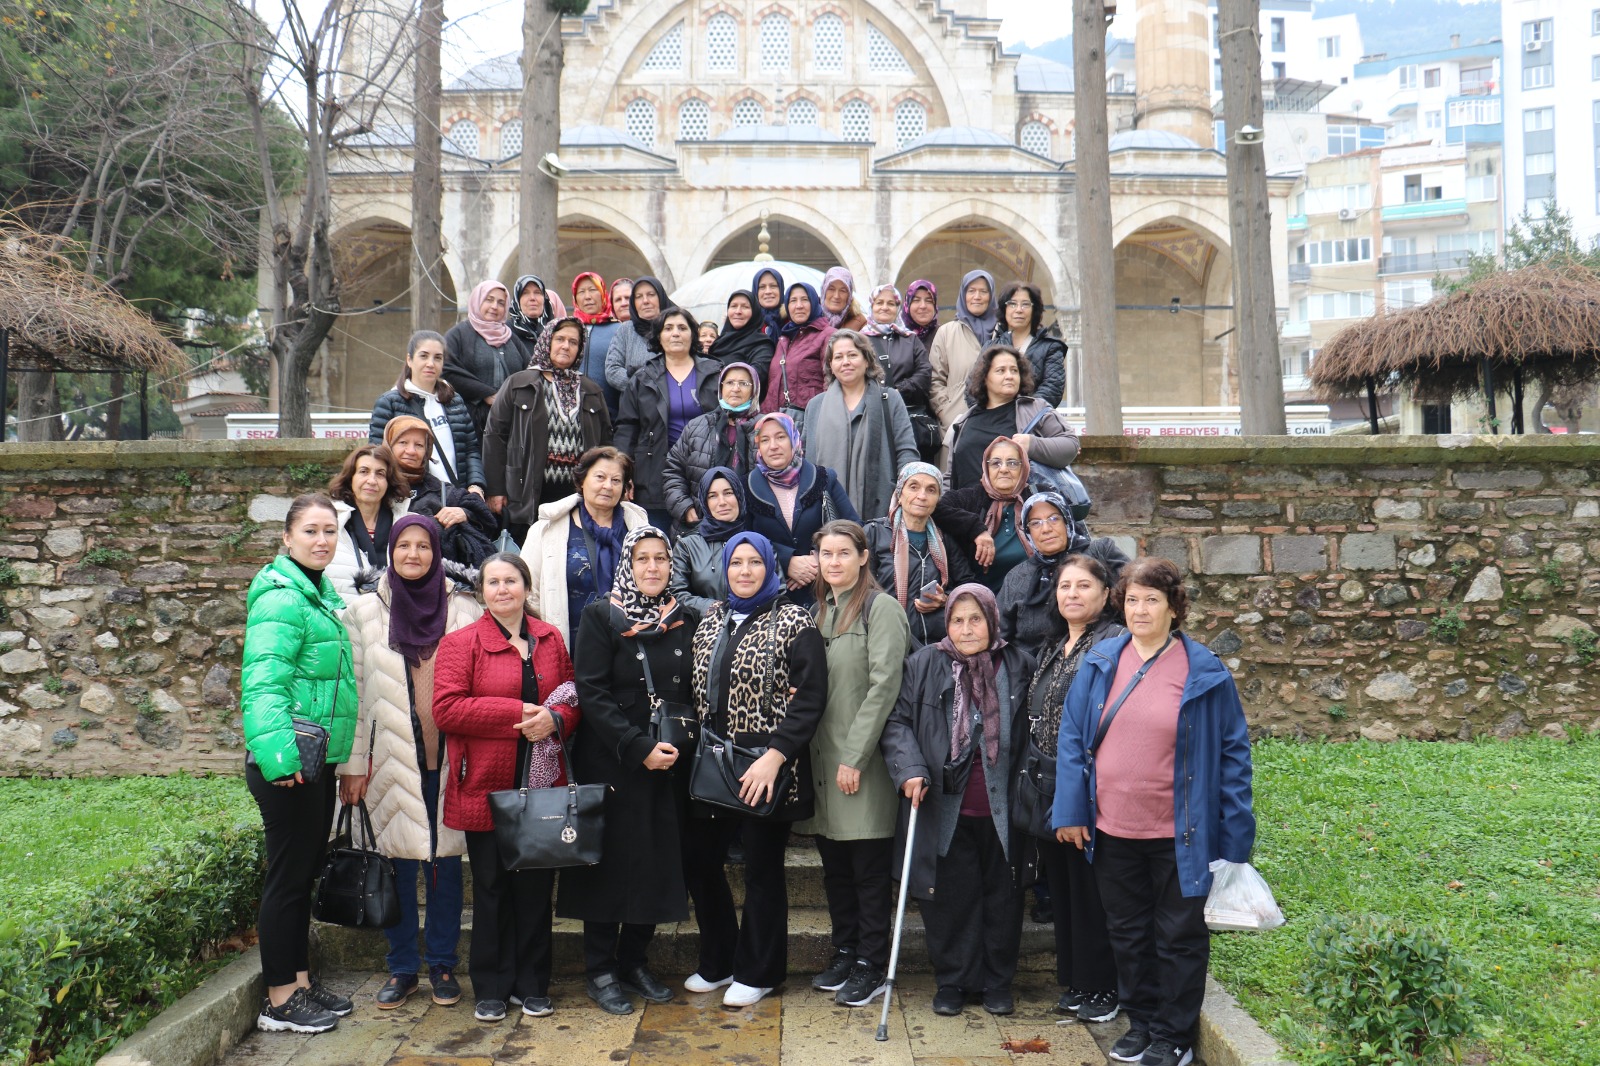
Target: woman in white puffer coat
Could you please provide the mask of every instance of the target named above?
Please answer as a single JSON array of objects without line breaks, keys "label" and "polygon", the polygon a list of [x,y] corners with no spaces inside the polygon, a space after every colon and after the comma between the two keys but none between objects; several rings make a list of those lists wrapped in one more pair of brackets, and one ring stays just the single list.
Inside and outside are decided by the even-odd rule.
[{"label": "woman in white puffer coat", "polygon": [[443,739],[432,714],[434,654],[441,638],[478,620],[483,610],[472,594],[472,573],[442,558],[439,524],[427,515],[407,515],[396,520],[390,533],[387,570],[362,574],[357,580],[359,595],[343,614],[351,639],[361,708],[352,758],[339,767],[343,803],[367,803],[380,851],[394,862],[400,898],[401,921],[387,930],[389,980],[376,995],[379,1009],[398,1008],[419,986],[417,883],[421,873],[428,885],[425,942],[433,1002],[447,1006],[460,1000],[461,990],[455,975],[463,898],[462,857],[466,849],[463,833],[445,827],[439,819]]}]

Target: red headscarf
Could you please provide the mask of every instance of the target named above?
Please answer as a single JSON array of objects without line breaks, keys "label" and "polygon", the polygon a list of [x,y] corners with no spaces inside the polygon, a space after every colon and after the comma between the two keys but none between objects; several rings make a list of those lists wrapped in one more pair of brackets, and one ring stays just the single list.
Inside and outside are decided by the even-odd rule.
[{"label": "red headscarf", "polygon": [[[573,315],[586,325],[595,325],[614,321],[614,317],[609,292],[601,276],[597,272],[580,272],[572,281]],[[591,280],[600,291],[602,306],[600,312],[593,314],[586,313],[579,308],[577,302],[577,293],[579,285],[586,279]]]}]

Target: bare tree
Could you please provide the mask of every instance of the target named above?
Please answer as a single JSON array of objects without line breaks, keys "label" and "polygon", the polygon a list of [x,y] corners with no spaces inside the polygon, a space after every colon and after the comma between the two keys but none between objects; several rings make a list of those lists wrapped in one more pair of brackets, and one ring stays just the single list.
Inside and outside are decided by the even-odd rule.
[{"label": "bare tree", "polygon": [[1076,193],[1082,360],[1087,433],[1095,435],[1121,435],[1123,427],[1119,372],[1115,344],[1115,275],[1110,188],[1105,53],[1107,17],[1103,0],[1074,0],[1074,43],[1076,118],[1074,132],[1077,178]]},{"label": "bare tree", "polygon": [[439,123],[442,88],[440,53],[444,17],[443,0],[421,0],[414,62],[412,220],[413,254],[410,266],[412,330],[437,329],[442,315],[442,150]]},{"label": "bare tree", "polygon": [[522,63],[523,86],[521,105],[523,128],[520,180],[519,272],[552,277],[557,267],[558,241],[558,187],[555,180],[539,171],[538,164],[546,154],[559,149],[560,129],[560,86],[564,57],[560,23],[564,13],[581,14],[586,3],[581,0],[525,0]]}]

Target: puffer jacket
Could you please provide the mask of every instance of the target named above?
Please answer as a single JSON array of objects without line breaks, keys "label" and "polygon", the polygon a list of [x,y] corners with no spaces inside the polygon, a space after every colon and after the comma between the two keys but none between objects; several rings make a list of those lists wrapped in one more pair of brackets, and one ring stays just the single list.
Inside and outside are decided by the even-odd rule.
[{"label": "puffer jacket", "polygon": [[728,413],[718,407],[690,421],[668,453],[663,476],[665,503],[675,519],[682,524],[686,512],[697,505],[695,498],[700,480],[708,470],[718,465],[746,473],[752,466],[751,417],[736,426],[734,446],[729,445],[726,435]]},{"label": "puffer jacket", "polygon": [[[1055,407],[1061,404],[1065,386],[1067,344],[1061,339],[1057,324],[1053,324],[1031,338],[1025,354],[1031,364],[1035,383],[1033,395]],[[1012,331],[999,332],[992,343],[1014,346]]]},{"label": "puffer jacket", "polygon": [[[629,455],[633,462],[634,502],[648,509],[665,507],[667,503],[663,483],[670,445],[668,437],[669,399],[668,373],[663,356],[656,356],[631,376],[621,399],[614,443],[619,450]],[[695,357],[696,397],[702,414],[718,407],[718,365],[710,359]]]},{"label": "puffer jacket", "polygon": [[301,767],[292,719],[303,718],[323,726],[329,733],[327,765],[341,764],[349,758],[359,707],[349,637],[339,615],[346,605],[325,577],[319,590],[287,555],[280,555],[258,572],[247,590],[247,617],[241,668],[241,704],[244,739],[264,778],[271,781],[294,775]]},{"label": "puffer jacket", "polygon": [[[334,500],[339,529],[334,558],[323,573],[343,599],[352,600],[357,594],[356,578],[371,565],[366,556],[357,546],[348,524],[356,510],[353,506],[341,500]],[[410,512],[410,498],[388,503],[393,521]]]},{"label": "puffer jacket", "polygon": [[[480,433],[469,409],[459,395],[444,406],[455,454],[454,464],[455,484],[462,488],[485,485]],[[392,419],[401,415],[410,415],[426,421],[424,396],[392,389],[380,396],[375,403],[369,426],[369,444],[384,444],[384,428]]]},{"label": "puffer jacket", "polygon": [[[459,831],[443,826],[442,819],[430,827],[422,792],[422,741],[415,712],[410,670],[402,654],[389,645],[391,598],[389,571],[365,571],[358,577],[356,585],[362,590],[344,614],[354,653],[354,673],[361,698],[354,756],[340,768],[341,775],[369,776],[366,798],[380,854],[393,858],[420,860],[465,853],[465,839]],[[448,561],[444,563],[452,585],[448,602],[446,633],[454,632],[476,621],[484,611],[472,594],[471,572]],[[448,753],[441,750],[441,768],[448,765]]]}]

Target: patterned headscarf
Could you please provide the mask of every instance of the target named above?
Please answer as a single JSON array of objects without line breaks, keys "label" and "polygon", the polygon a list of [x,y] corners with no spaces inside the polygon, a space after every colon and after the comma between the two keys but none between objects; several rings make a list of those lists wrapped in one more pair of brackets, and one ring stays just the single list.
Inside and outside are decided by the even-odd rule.
[{"label": "patterned headscarf", "polygon": [[[876,287],[870,294],[867,312],[868,320],[861,330],[864,335],[889,337],[896,336],[915,336],[917,331],[904,324],[904,303],[898,290],[891,284],[886,283]],[[897,302],[903,305],[900,310],[888,323],[879,323],[872,316],[871,306],[876,300],[878,296],[886,291],[893,294]]]},{"label": "patterned headscarf", "polygon": [[[957,298],[957,319],[967,325],[975,335],[980,346],[988,343],[998,323],[997,296],[993,275],[983,270],[974,270],[968,272],[963,278]],[[982,316],[972,313],[967,307],[966,299],[969,286],[978,279],[986,281],[990,294],[990,301],[986,311]]]},{"label": "patterned headscarf", "polygon": [[786,488],[793,488],[798,482],[803,466],[803,445],[793,420],[789,415],[779,412],[763,415],[755,420],[751,428],[752,441],[759,434],[762,424],[769,421],[775,421],[783,427],[793,446],[793,454],[790,464],[782,470],[775,471],[768,467],[759,455],[759,449],[755,449],[755,464],[759,472],[772,484]]},{"label": "patterned headscarf", "polygon": [[754,596],[747,599],[733,594],[730,587],[728,603],[733,611],[744,614],[752,613],[768,605],[781,594],[784,588],[784,580],[770,540],[759,533],[744,531],[736,534],[726,542],[722,556],[723,577],[726,585],[733,553],[741,545],[748,544],[756,550],[761,557],[766,569],[765,579],[761,588]]},{"label": "patterned headscarf", "polygon": [[[708,544],[721,542],[748,528],[745,491],[742,477],[729,467],[717,466],[709,469],[701,478],[696,498],[696,505],[701,515],[701,521],[695,530]],[[707,501],[713,482],[719,478],[727,481],[738,502],[739,515],[730,522],[721,522],[712,517]]]},{"label": "patterned headscarf", "polygon": [[[542,280],[535,275],[521,275],[514,284],[508,310],[508,322],[512,331],[529,343],[535,343],[546,326],[557,317],[557,305]],[[534,285],[544,298],[544,310],[538,318],[531,318],[521,309],[520,302],[523,291]]]},{"label": "patterned headscarf", "polygon": [[[998,532],[1008,507],[1012,511],[1014,527],[1021,539],[1025,531],[1026,513],[1023,509],[1023,493],[1027,491],[1030,464],[1026,449],[1008,437],[997,437],[984,449],[981,483],[991,501],[985,520],[986,528],[991,535]],[[1008,445],[1019,452],[1021,463],[1020,476],[1017,488],[1007,495],[1001,495],[992,483],[989,474],[988,462],[996,447],[1003,444]],[[1024,546],[1030,555],[1034,552],[1030,541],[1023,539]]]},{"label": "patterned headscarf", "polygon": [[828,320],[831,325],[838,327],[850,310],[850,302],[854,296],[853,275],[843,266],[834,266],[825,273],[820,289],[821,293],[825,294],[830,284],[835,281],[843,283],[847,290],[846,306],[838,313],[829,312],[819,304],[814,310],[814,314],[819,313]]},{"label": "patterned headscarf", "polygon": [[[566,418],[571,418],[575,416],[580,400],[581,374],[580,370],[587,341],[587,333],[578,317],[568,316],[552,321],[539,335],[529,364],[529,368],[552,375],[558,407]],[[551,347],[554,335],[564,325],[569,323],[577,325],[579,337],[577,357],[571,365],[565,368],[556,368],[551,359]]]},{"label": "patterned headscarf", "polygon": [[[573,316],[585,325],[596,325],[610,322],[614,320],[609,292],[600,274],[590,271],[580,273],[573,279],[572,288],[574,303]],[[584,312],[577,307],[577,292],[580,285],[585,280],[591,281],[599,290],[603,306],[600,311],[592,314]]]},{"label": "patterned headscarf", "polygon": [[683,623],[681,608],[671,593],[665,587],[659,595],[647,596],[639,589],[634,572],[633,551],[637,544],[648,539],[658,540],[670,548],[666,534],[656,527],[646,525],[634,528],[623,540],[621,557],[617,565],[610,592],[611,616],[613,625],[622,637],[652,639]]},{"label": "patterned headscarf", "polygon": [[496,289],[507,292],[508,306],[507,315],[514,304],[505,285],[495,280],[487,280],[477,284],[470,293],[467,312],[470,325],[487,343],[494,347],[501,347],[509,341],[512,331],[503,315],[501,319],[491,319],[484,316],[480,309],[484,300],[489,293]]},{"label": "patterned headscarf", "polygon": [[[900,321],[909,332],[930,343],[932,334],[937,331],[939,325],[937,310],[937,289],[933,283],[925,279],[917,279],[910,284],[905,292],[900,313]],[[933,300],[935,305],[935,317],[925,326],[917,324],[910,316],[910,304],[914,295],[920,289],[925,289]]]},{"label": "patterned headscarf", "polygon": [[[1062,496],[1058,492],[1048,491],[1035,493],[1027,497],[1022,506],[1023,525],[1017,532],[1023,542],[1042,562],[1055,563],[1072,550],[1073,521],[1070,510]],[[1028,517],[1037,504],[1045,504],[1055,508],[1063,518],[1066,541],[1061,550],[1046,558],[1039,550],[1026,526]]]},{"label": "patterned headscarf", "polygon": [[[940,471],[932,464],[918,461],[906,464],[900,471],[890,504],[889,516],[891,523],[895,589],[895,595],[902,607],[909,606],[909,555],[910,551],[909,532],[905,525],[901,502],[902,494],[910,477],[920,475],[930,476],[936,484],[942,484]],[[949,579],[947,554],[940,533],[930,517],[927,524],[928,548],[940,577],[940,584],[946,584]]]},{"label": "patterned headscarf", "polygon": [[983,728],[985,762],[992,766],[997,764],[1000,733],[996,653],[1008,643],[1000,636],[999,614],[995,594],[981,583],[966,583],[950,591],[944,613],[947,629],[956,604],[964,597],[970,597],[978,604],[988,623],[990,643],[988,648],[970,656],[960,652],[948,633],[937,645],[953,662],[957,698],[953,701],[951,729],[951,762],[958,761],[970,740],[972,725],[969,709],[975,705],[980,712]]}]

